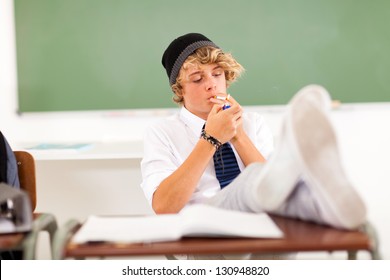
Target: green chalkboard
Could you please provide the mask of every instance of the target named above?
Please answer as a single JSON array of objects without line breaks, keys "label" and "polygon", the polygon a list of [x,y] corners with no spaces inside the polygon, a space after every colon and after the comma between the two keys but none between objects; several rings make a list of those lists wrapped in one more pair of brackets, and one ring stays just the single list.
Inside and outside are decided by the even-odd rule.
[{"label": "green chalkboard", "polygon": [[161,65],[161,55],[169,43],[178,36],[191,32],[203,33],[226,51],[231,52],[247,70],[241,80],[230,88],[230,93],[244,105],[258,105],[285,104],[296,91],[303,86],[312,83],[322,84],[329,90],[334,98],[346,103],[357,102],[390,102],[390,1],[338,0],[254,0],[240,1],[218,0],[66,0],[15,0],[15,16],[18,80],[19,112],[90,110],[107,110],[145,108],[164,108],[177,106],[171,101],[171,93],[165,71]]}]

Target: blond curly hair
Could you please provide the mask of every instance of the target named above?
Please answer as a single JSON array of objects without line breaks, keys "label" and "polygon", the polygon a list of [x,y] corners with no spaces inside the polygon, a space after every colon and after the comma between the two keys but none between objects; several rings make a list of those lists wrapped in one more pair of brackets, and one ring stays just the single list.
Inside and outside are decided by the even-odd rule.
[{"label": "blond curly hair", "polygon": [[241,76],[244,71],[244,69],[233,57],[230,53],[225,53],[220,49],[213,47],[209,46],[205,46],[198,49],[186,59],[181,68],[175,83],[171,87],[174,94],[173,99],[174,102],[182,106],[183,100],[182,82],[184,78],[184,71],[191,67],[202,65],[211,64],[216,64],[220,66],[224,70],[227,86],[228,86],[235,81]]}]

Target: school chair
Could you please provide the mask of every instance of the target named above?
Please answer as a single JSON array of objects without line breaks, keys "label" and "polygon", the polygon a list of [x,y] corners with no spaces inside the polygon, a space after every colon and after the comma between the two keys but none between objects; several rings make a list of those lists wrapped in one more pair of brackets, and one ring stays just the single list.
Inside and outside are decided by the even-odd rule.
[{"label": "school chair", "polygon": [[41,231],[47,231],[50,238],[50,244],[53,243],[55,233],[58,227],[56,219],[52,214],[46,213],[34,213],[37,204],[36,185],[35,161],[32,155],[25,151],[14,151],[18,167],[18,172],[21,189],[27,193],[30,199],[33,215],[33,223],[32,230],[27,233],[17,233],[0,236],[0,244],[2,250],[21,250],[23,253],[23,259],[36,259],[36,247],[38,236]]}]

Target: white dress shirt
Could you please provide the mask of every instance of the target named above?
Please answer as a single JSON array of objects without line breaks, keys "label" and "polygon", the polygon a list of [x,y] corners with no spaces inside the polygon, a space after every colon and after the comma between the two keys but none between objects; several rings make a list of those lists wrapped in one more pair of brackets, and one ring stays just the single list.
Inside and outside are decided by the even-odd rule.
[{"label": "white dress shirt", "polygon": [[[190,112],[183,106],[179,113],[167,118],[152,125],[147,129],[144,138],[144,157],[141,163],[142,181],[141,186],[149,203],[152,203],[153,194],[161,182],[175,171],[186,159],[193,150],[200,137],[201,131],[205,121]],[[273,137],[271,132],[265,122],[263,117],[256,113],[243,113],[243,128],[256,147],[267,160],[273,150]],[[198,184],[188,204],[199,203],[213,196],[221,189],[215,172],[213,160],[210,160],[207,167]],[[231,145],[235,154],[239,166],[242,171],[245,167],[233,146]]]}]

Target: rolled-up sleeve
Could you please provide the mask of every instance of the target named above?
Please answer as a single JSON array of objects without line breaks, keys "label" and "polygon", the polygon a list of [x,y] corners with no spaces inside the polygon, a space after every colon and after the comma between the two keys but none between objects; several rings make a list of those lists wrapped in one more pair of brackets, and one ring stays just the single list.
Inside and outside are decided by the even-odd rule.
[{"label": "rolled-up sleeve", "polygon": [[154,192],[163,180],[173,173],[178,168],[179,164],[177,159],[174,154],[171,141],[164,131],[159,128],[157,124],[147,129],[144,136],[144,156],[141,162],[141,169],[143,181],[142,180],[141,186],[148,201],[151,206]]}]

